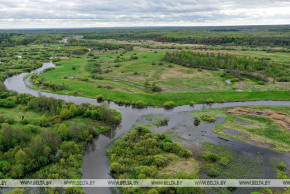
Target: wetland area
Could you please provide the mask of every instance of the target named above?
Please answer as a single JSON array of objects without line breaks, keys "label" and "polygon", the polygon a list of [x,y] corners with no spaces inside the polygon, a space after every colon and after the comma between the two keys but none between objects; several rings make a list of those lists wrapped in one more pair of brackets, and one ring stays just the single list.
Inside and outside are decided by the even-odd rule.
[{"label": "wetland area", "polygon": [[[105,29],[61,30],[40,32],[28,31],[23,34],[0,35],[5,41],[0,42],[2,49],[0,53],[0,125],[0,179],[38,178],[43,179],[165,179],[177,178],[193,179],[197,178],[238,179],[288,179],[290,171],[290,93],[289,32],[282,30],[290,26],[260,27],[262,26],[217,29],[213,28],[170,28],[145,30],[137,29]],[[10,192],[37,193],[179,193],[288,193],[290,188],[168,188],[86,188],[0,189],[0,193]],[[24,39],[30,43],[23,44]],[[247,34],[253,35],[250,39]]]}]

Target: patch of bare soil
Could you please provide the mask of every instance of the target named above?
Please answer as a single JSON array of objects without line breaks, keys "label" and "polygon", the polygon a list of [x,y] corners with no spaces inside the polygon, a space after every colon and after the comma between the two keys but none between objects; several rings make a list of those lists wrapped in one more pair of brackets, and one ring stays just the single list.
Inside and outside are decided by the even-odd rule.
[{"label": "patch of bare soil", "polygon": [[64,60],[71,59],[69,57],[59,57],[60,59]]},{"label": "patch of bare soil", "polygon": [[282,113],[277,113],[270,109],[262,109],[264,110],[259,109],[255,109],[238,107],[237,108],[231,109],[227,111],[227,112],[231,114],[242,115],[254,115],[263,117],[268,118],[272,120],[276,123],[289,130],[290,130],[290,117],[288,114]]},{"label": "patch of bare soil", "polygon": [[173,161],[169,163],[166,167],[159,172],[159,175],[175,175],[180,172],[191,173],[195,171],[197,171],[198,167],[198,162],[193,158],[187,158],[189,159],[184,159],[177,161]]}]

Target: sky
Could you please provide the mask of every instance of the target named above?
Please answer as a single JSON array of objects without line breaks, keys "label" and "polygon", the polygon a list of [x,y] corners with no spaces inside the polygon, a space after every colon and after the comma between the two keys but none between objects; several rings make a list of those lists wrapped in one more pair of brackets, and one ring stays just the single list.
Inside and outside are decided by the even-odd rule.
[{"label": "sky", "polygon": [[267,25],[290,24],[290,0],[0,0],[0,29],[35,28],[72,28],[95,27],[125,27],[148,26],[218,26],[241,25]]}]

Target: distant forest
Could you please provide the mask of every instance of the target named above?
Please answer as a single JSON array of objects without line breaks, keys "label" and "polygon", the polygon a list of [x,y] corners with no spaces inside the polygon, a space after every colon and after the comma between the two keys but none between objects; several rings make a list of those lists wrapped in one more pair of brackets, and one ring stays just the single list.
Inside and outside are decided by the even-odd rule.
[{"label": "distant forest", "polygon": [[281,46],[289,48],[290,42],[290,25],[281,25],[279,26],[244,26],[222,27],[164,27],[130,28],[114,28],[70,29],[33,30],[0,30],[0,46],[7,46],[26,45],[32,43],[54,43],[66,36],[69,37],[75,35],[83,36],[83,39],[105,39],[128,40],[151,40],[163,42],[186,43],[212,45],[221,45],[256,46]]}]

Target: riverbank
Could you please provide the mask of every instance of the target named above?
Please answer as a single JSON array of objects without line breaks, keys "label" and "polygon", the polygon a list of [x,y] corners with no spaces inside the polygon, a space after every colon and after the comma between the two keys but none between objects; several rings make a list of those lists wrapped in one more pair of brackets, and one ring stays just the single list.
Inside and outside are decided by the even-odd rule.
[{"label": "riverbank", "polygon": [[[287,90],[288,82],[269,81],[263,85],[258,84],[256,80],[245,77],[236,80],[234,86],[225,83],[226,76],[224,71],[200,70],[193,68],[184,67],[174,64],[161,62],[164,54],[164,52],[153,53],[155,52],[128,51],[130,52],[109,54],[107,53],[98,55],[96,60],[93,56],[87,56],[83,55],[75,58],[60,61],[54,70],[46,72],[39,76],[39,80],[44,79],[48,83],[68,86],[69,90],[54,91],[54,93],[68,95],[81,96],[91,98],[96,98],[96,96],[101,94],[105,100],[112,101],[121,104],[129,104],[134,105],[138,102],[142,102],[146,106],[163,107],[165,102],[169,101],[173,101],[176,106],[187,105],[191,103],[222,102],[252,101],[261,100],[290,100],[290,91]],[[46,88],[45,84],[40,84],[39,89]],[[116,60],[120,60],[122,57],[126,61],[114,62]],[[134,56],[138,59],[131,59],[130,56]],[[94,72],[98,70],[103,73]],[[158,65],[159,61],[162,65]]]},{"label": "riverbank", "polygon": [[[109,175],[109,164],[106,155],[106,150],[112,143],[131,129],[134,124],[141,122],[146,119],[146,115],[154,114],[163,117],[165,116],[169,118],[168,126],[163,126],[152,129],[155,132],[165,132],[168,130],[175,132],[169,134],[170,136],[177,132],[177,136],[172,140],[178,142],[183,140],[186,148],[194,147],[194,145],[202,145],[202,142],[208,141],[216,145],[222,145],[228,147],[238,155],[239,165],[243,166],[249,162],[242,159],[250,157],[251,164],[258,164],[256,165],[244,166],[248,168],[251,166],[253,167],[249,174],[242,176],[247,178],[252,177],[259,178],[272,177],[276,178],[276,175],[272,167],[269,162],[269,158],[274,157],[286,162],[285,163],[290,165],[290,159],[285,155],[266,149],[232,139],[229,141],[224,141],[218,138],[219,135],[212,132],[215,125],[224,123],[224,118],[219,118],[214,125],[204,123],[195,128],[193,124],[193,115],[184,113],[184,112],[189,111],[226,107],[262,105],[285,106],[290,106],[290,101],[254,101],[252,102],[236,102],[228,103],[196,104],[193,106],[180,106],[170,110],[166,110],[162,108],[157,108],[149,107],[145,109],[137,109],[130,106],[120,106],[114,103],[110,103],[110,107],[119,111],[122,113],[122,123],[117,127],[101,134],[96,137],[91,144],[89,144],[82,159],[82,178],[86,179],[95,178],[111,178]],[[82,97],[77,97],[66,95],[60,95],[51,93],[47,93],[30,89],[26,86],[23,79],[28,74],[26,73],[8,78],[5,82],[6,88],[22,93],[29,93],[35,96],[43,95],[79,104],[88,102],[96,105],[98,102],[94,99]],[[106,188],[83,188],[88,193],[111,193],[110,189]],[[53,65],[49,63],[44,65],[46,67],[50,67]],[[263,155],[256,154],[261,151]],[[36,70],[33,72],[38,72],[41,70]],[[241,173],[237,173],[237,178]]]},{"label": "riverbank", "polygon": [[218,134],[236,139],[242,141],[254,144],[273,150],[280,152],[288,152],[289,154],[290,146],[289,116],[287,113],[290,109],[289,107],[282,107],[278,108],[276,107],[274,111],[268,107],[263,109],[254,107],[249,108],[245,108],[237,107],[239,108],[229,109],[224,113],[226,120],[224,123],[219,125],[215,127],[214,132]]},{"label": "riverbank", "polygon": [[132,94],[120,92],[112,91],[108,92],[103,90],[88,90],[85,93],[73,91],[66,91],[64,92],[60,91],[56,92],[54,91],[41,89],[34,86],[29,86],[30,88],[39,90],[39,91],[52,93],[62,95],[74,96],[78,97],[78,96],[96,99],[96,96],[100,94],[104,96],[104,100],[108,101],[112,101],[118,104],[123,105],[135,105],[139,102],[144,103],[143,107],[151,106],[158,107],[164,107],[164,104],[169,101],[173,101],[175,107],[185,105],[199,104],[208,103],[216,103],[235,102],[267,100],[284,101],[290,101],[290,91],[282,91],[260,92],[215,92],[214,95],[210,92],[198,93],[183,93],[161,94]]}]

